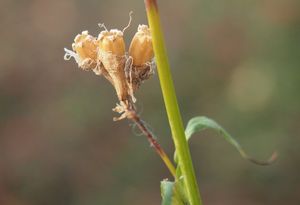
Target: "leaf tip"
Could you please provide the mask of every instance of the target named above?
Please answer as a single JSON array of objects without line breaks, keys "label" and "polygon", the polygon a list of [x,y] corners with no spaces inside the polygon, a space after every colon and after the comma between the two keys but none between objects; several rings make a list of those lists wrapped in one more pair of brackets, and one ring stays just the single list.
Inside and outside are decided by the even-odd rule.
[{"label": "leaf tip", "polygon": [[264,161],[258,160],[251,157],[247,156],[246,157],[249,161],[255,164],[263,166],[267,166],[273,164],[278,158],[278,153],[275,151],[274,151],[268,160]]}]

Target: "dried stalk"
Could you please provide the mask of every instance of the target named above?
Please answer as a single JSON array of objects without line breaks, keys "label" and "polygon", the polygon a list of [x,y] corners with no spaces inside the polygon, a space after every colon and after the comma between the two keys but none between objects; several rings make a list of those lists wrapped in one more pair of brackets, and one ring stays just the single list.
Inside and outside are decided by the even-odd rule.
[{"label": "dried stalk", "polygon": [[126,118],[134,122],[137,126],[147,138],[152,148],[153,147],[157,153],[161,158],[164,162],[167,167],[175,179],[176,175],[176,170],[173,164],[163,149],[160,145],[155,138],[153,134],[145,125],[143,121],[136,112],[137,111],[133,108],[131,108],[127,107],[124,111],[124,113],[126,116]]}]

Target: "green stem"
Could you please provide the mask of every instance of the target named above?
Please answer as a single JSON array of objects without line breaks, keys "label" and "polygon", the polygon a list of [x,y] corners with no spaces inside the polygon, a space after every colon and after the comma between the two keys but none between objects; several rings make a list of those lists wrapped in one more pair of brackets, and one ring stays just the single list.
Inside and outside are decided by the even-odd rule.
[{"label": "green stem", "polygon": [[166,50],[163,37],[163,34],[160,23],[160,19],[158,10],[156,0],[145,0],[145,4],[147,13],[148,20],[152,36],[153,45],[156,61],[160,82],[165,104],[170,125],[173,139],[178,156],[179,162],[180,167],[184,178],[184,184],[188,195],[189,201],[191,205],[200,205],[202,204],[200,195],[195,175],[191,157],[188,145],[185,136],[184,129],[180,113],[172,78]]}]

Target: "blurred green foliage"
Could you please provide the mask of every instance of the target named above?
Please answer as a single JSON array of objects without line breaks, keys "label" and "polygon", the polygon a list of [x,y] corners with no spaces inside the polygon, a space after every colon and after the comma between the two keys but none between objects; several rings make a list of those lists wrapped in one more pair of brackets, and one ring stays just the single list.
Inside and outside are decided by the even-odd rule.
[{"label": "blurred green foliage", "polygon": [[[171,177],[144,137],[138,135],[133,126],[128,126],[128,122],[111,122],[114,114],[111,110],[117,100],[113,89],[105,80],[90,73],[80,71],[75,63],[63,61],[64,47],[70,48],[75,35],[85,29],[96,35],[100,30],[96,23],[105,23],[108,28],[122,28],[127,24],[129,11],[134,11],[132,24],[126,35],[128,45],[138,25],[146,23],[146,18],[143,1],[104,1],[98,0],[30,1],[2,0],[0,4],[1,41],[0,62],[0,204],[9,205],[95,204],[116,205],[160,204],[159,182],[164,178]],[[202,133],[202,139],[192,139],[191,150],[205,204],[237,205],[241,204],[270,205],[284,204],[299,205],[300,179],[300,137],[300,94],[300,5],[298,0],[261,0],[229,1],[203,0],[171,1],[159,1],[159,3],[176,90],[185,122],[197,115],[206,115],[216,120],[235,136],[248,152],[258,158],[266,158],[275,149],[281,154],[277,163],[268,167],[258,167],[241,159],[233,148],[210,131]],[[143,117],[153,129],[162,145],[172,155],[173,148],[163,103],[158,80],[156,76],[143,85],[137,95],[137,105]]]}]

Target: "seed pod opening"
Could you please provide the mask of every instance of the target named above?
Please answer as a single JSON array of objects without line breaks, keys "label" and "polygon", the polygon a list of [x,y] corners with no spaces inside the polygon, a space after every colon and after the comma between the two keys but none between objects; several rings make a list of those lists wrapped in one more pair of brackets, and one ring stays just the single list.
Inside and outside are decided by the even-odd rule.
[{"label": "seed pod opening", "polygon": [[75,51],[78,56],[79,60],[79,66],[84,69],[92,69],[96,67],[97,63],[97,47],[96,38],[88,34],[88,31],[83,31],[82,33],[77,35],[74,40],[74,42],[72,45],[73,50]]},{"label": "seed pod opening", "polygon": [[152,39],[151,35],[150,30],[147,25],[138,25],[138,30],[134,36],[131,42],[129,50],[129,54],[133,59],[133,65],[136,66],[141,66],[151,61],[154,56],[152,44]]}]

